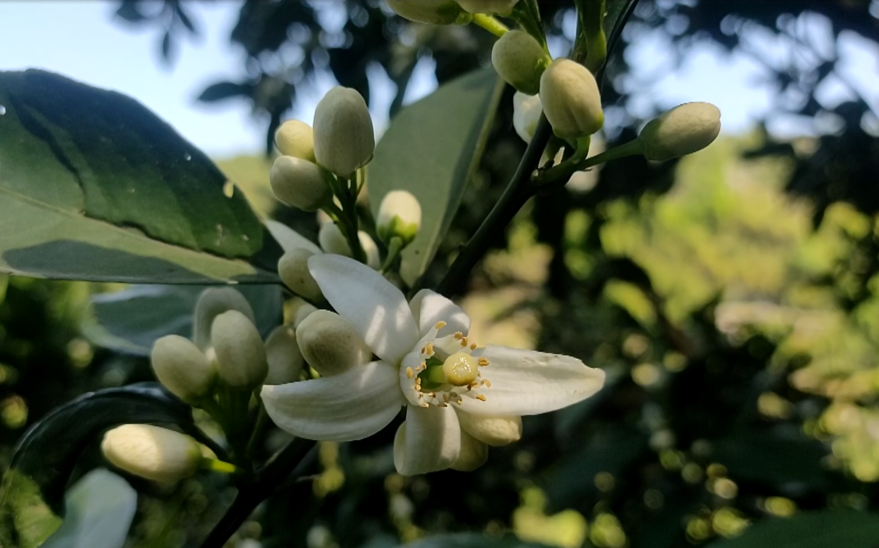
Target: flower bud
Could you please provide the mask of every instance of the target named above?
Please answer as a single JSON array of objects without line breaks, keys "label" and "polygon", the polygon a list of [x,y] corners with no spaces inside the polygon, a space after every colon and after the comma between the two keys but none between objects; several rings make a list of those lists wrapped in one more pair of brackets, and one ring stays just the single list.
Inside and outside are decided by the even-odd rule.
[{"label": "flower bud", "polygon": [[311,162],[315,162],[313,129],[307,123],[297,120],[287,120],[275,131],[275,145],[282,155],[298,158]]},{"label": "flower bud", "polygon": [[126,424],[105,432],[101,447],[104,456],[115,466],[134,475],[155,481],[172,482],[192,476],[198,469],[203,459],[200,446],[193,438],[175,431],[145,424]]},{"label": "flower bud", "polygon": [[287,204],[305,211],[316,211],[331,200],[332,193],[330,187],[325,181],[317,165],[308,161],[290,156],[279,156],[275,160],[270,172],[270,181],[273,192],[278,199]]},{"label": "flower bud", "polygon": [[388,6],[396,13],[402,17],[415,22],[438,25],[459,24],[466,24],[470,18],[454,0],[387,0]]},{"label": "flower bud", "polygon": [[497,447],[507,445],[519,440],[522,434],[522,422],[520,416],[478,416],[459,411],[458,417],[461,428],[476,439],[490,446]]},{"label": "flower bud", "polygon": [[274,329],[267,339],[265,344],[268,367],[268,373],[263,384],[270,385],[278,385],[298,381],[304,364],[304,360],[296,339],[294,330],[291,326],[283,325]]},{"label": "flower bud", "polygon": [[541,116],[542,112],[542,106],[539,95],[528,95],[520,92],[516,92],[513,98],[514,108],[513,123],[515,131],[526,143],[530,144]]},{"label": "flower bud", "polygon": [[324,377],[342,373],[352,367],[370,362],[372,352],[352,326],[338,314],[324,310],[317,310],[304,319],[296,330],[296,337],[303,356],[308,363]]},{"label": "flower bud", "polygon": [[511,14],[513,7],[517,4],[518,0],[457,0],[459,5],[467,12],[476,14],[480,13],[489,14],[497,14],[503,16],[507,16]]},{"label": "flower bud", "polygon": [[317,105],[314,118],[314,144],[316,160],[323,167],[342,177],[350,177],[356,170],[369,162],[373,155],[375,147],[374,128],[367,106],[362,96],[356,90],[337,86],[330,90]]},{"label": "flower bud", "polygon": [[364,231],[358,231],[358,237],[360,244],[366,255],[366,264],[370,267],[377,270],[381,265],[379,250],[377,245],[369,234]]},{"label": "flower bud", "polygon": [[197,404],[199,400],[210,392],[216,377],[216,372],[213,366],[203,352],[191,341],[178,335],[169,335],[158,339],[154,344],[151,353],[151,364],[158,380],[171,392],[185,402],[192,404]]},{"label": "flower bud", "polygon": [[217,367],[220,378],[233,388],[252,389],[260,385],[264,380],[268,372],[266,353],[262,340],[252,321],[238,311],[230,310],[219,315],[214,319],[211,330],[211,339],[216,356]]},{"label": "flower bud", "polygon": [[394,237],[399,237],[402,241],[404,246],[410,243],[416,236],[421,224],[421,207],[416,197],[406,190],[397,190],[387,193],[383,198],[378,211],[376,228],[378,236],[387,244]]},{"label": "flower bud", "polygon": [[649,160],[663,161],[679,157],[699,151],[711,144],[717,137],[721,129],[720,110],[713,104],[702,102],[692,102],[675,107],[648,123],[641,132],[639,138],[644,156]]},{"label": "flower bud", "polygon": [[312,251],[302,248],[294,248],[293,250],[285,253],[279,261],[278,266],[279,275],[283,283],[295,293],[304,298],[311,301],[318,302],[322,300],[323,296],[319,286],[312,276],[308,269],[307,264],[308,258],[314,255]]},{"label": "flower bud", "polygon": [[216,316],[230,310],[237,310],[246,316],[250,321],[255,323],[255,315],[248,301],[240,292],[228,287],[210,288],[202,292],[196,304],[193,322],[193,341],[198,348],[205,352],[211,345],[211,326]]},{"label": "flower bud", "polygon": [[557,136],[564,139],[576,139],[594,134],[601,129],[604,123],[604,116],[601,106],[601,99],[597,83],[591,72],[583,66],[569,59],[556,59],[544,72],[540,81],[540,97],[544,112]]},{"label": "flower bud", "polygon": [[[318,239],[321,247],[325,252],[350,257],[354,257],[346,238],[335,223],[325,223],[319,228]],[[374,269],[380,268],[380,259],[378,247],[366,231],[358,231],[358,237],[361,247],[364,251],[367,259],[367,265]]]},{"label": "flower bud", "polygon": [[535,95],[539,92],[541,76],[549,64],[549,57],[538,41],[528,33],[520,30],[512,30],[500,37],[494,44],[491,57],[493,66],[500,77],[519,91],[531,95]]},{"label": "flower bud", "polygon": [[293,325],[294,329],[298,327],[304,319],[314,312],[318,310],[317,308],[310,304],[306,303],[303,303],[296,309],[293,320]]},{"label": "flower bud", "polygon": [[454,470],[466,472],[473,471],[485,464],[488,458],[488,448],[486,444],[474,438],[465,431],[461,431],[461,437],[460,452],[458,458],[451,467]]}]

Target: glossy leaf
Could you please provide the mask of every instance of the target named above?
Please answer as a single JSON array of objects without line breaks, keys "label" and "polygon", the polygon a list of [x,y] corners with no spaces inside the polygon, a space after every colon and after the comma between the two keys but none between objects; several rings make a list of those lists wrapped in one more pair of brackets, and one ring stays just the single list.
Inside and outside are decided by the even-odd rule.
[{"label": "glossy leaf", "polygon": [[457,210],[467,185],[480,159],[502,89],[502,83],[491,69],[484,69],[464,76],[446,84],[429,96],[401,110],[377,145],[373,161],[369,165],[369,200],[375,215],[382,198],[390,190],[407,189],[418,198],[422,208],[422,225],[416,239],[402,251],[401,275],[406,284],[413,285],[424,272],[432,259]]},{"label": "glossy leaf", "polygon": [[855,548],[876,548],[879,537],[879,516],[848,510],[835,509],[816,512],[801,513],[789,518],[770,518],[752,525],[739,537],[715,542],[708,545],[708,548],[826,548],[834,547]]},{"label": "glossy leaf", "polygon": [[90,87],[51,73],[33,70],[0,74],[0,206],[0,272],[39,277],[153,283],[217,283],[227,281],[276,282],[274,269],[281,250],[267,233],[240,192],[231,192],[225,177],[208,158],[142,105],[121,94]]},{"label": "glossy leaf", "polygon": [[[141,285],[132,287],[120,292],[99,294],[92,297],[93,318],[86,323],[83,330],[86,336],[97,345],[135,355],[148,356],[155,340],[163,336],[173,334],[191,338],[192,332],[193,312],[199,296],[206,287],[196,286]],[[257,326],[264,338],[282,322],[282,293],[280,287],[273,285],[241,285],[236,288],[248,299],[255,313]]]}]

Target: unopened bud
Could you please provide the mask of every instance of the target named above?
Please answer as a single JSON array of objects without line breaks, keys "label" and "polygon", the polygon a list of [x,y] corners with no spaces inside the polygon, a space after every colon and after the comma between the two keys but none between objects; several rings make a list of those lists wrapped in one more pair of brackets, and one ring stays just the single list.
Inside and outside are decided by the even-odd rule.
[{"label": "unopened bud", "polygon": [[387,193],[383,198],[378,211],[376,228],[379,238],[387,244],[394,236],[401,239],[404,246],[410,243],[415,238],[420,227],[422,214],[420,204],[413,194],[404,190],[397,190]]},{"label": "unopened bud", "polygon": [[304,363],[303,357],[297,342],[294,329],[290,326],[282,325],[271,332],[265,344],[268,367],[268,374],[263,384],[270,385],[285,384],[299,380]]},{"label": "unopened bud", "polygon": [[437,25],[460,24],[466,24],[471,19],[454,0],[387,0],[388,6],[400,16],[415,22]]},{"label": "unopened bud", "polygon": [[303,320],[296,330],[296,337],[303,356],[308,363],[324,377],[341,373],[351,368],[371,361],[372,352],[352,326],[338,314],[324,310],[317,310]]},{"label": "unopened bud", "polygon": [[262,339],[252,321],[239,312],[231,310],[217,316],[212,323],[211,339],[216,357],[218,373],[221,379],[233,388],[252,389],[260,385],[264,380],[268,372],[266,354]]},{"label": "unopened bud", "polygon": [[467,12],[475,14],[481,13],[488,14],[497,14],[503,16],[507,16],[511,14],[513,7],[517,4],[518,0],[457,0],[459,5]]},{"label": "unopened bud", "polygon": [[[325,252],[350,257],[354,257],[347,240],[339,228],[335,223],[325,223],[319,228],[318,239],[321,247]],[[377,270],[380,266],[380,259],[378,247],[366,231],[358,231],[358,239],[367,259],[367,265]]]},{"label": "unopened bud", "polygon": [[714,104],[702,102],[691,102],[676,107],[666,112],[646,125],[639,136],[643,154],[648,160],[663,161],[679,157],[702,150],[715,140],[721,130],[720,111]]},{"label": "unopened bud", "polygon": [[216,316],[230,310],[235,310],[245,315],[250,321],[255,323],[255,315],[248,301],[240,292],[228,287],[209,288],[202,292],[196,304],[193,321],[193,341],[198,348],[205,352],[211,345],[211,327]]},{"label": "unopened bud", "polygon": [[381,265],[379,250],[377,245],[370,235],[364,231],[358,231],[358,237],[360,244],[366,255],[366,264],[373,269],[379,269]]},{"label": "unopened bud", "polygon": [[337,86],[330,90],[317,105],[314,118],[314,144],[316,160],[323,167],[342,177],[349,177],[359,168],[367,164],[373,156],[375,144],[373,123],[363,97],[356,90]]},{"label": "unopened bud", "polygon": [[216,372],[213,366],[203,352],[192,341],[177,335],[170,335],[157,339],[151,351],[151,364],[158,380],[170,391],[182,400],[191,404],[195,404],[210,392],[216,377]]},{"label": "unopened bud", "polygon": [[486,444],[469,435],[466,431],[461,431],[461,436],[460,451],[457,461],[450,467],[454,470],[466,472],[471,472],[482,466],[488,460],[488,448]]},{"label": "unopened bud", "polygon": [[476,439],[488,445],[497,447],[506,445],[518,441],[522,434],[522,422],[520,416],[478,416],[459,411],[458,417],[461,428]]},{"label": "unopened bud", "polygon": [[540,97],[544,112],[557,136],[564,139],[576,139],[594,134],[602,128],[604,120],[599,89],[596,80],[590,71],[580,64],[568,59],[556,59],[544,72],[540,81]]},{"label": "unopened bud", "polygon": [[513,123],[516,132],[526,143],[530,144],[541,116],[542,112],[542,105],[539,95],[529,95],[519,92],[515,92],[513,99],[514,108]]},{"label": "unopened bud", "polygon": [[311,162],[315,162],[313,129],[307,123],[297,120],[287,120],[276,130],[275,137],[275,145],[282,155],[299,158]]},{"label": "unopened bud", "polygon": [[312,251],[302,248],[296,248],[283,255],[278,264],[278,271],[282,282],[296,294],[310,301],[317,302],[322,300],[323,296],[319,286],[309,271],[307,265],[308,258],[314,255]]},{"label": "unopened bud", "polygon": [[203,459],[200,446],[193,438],[175,431],[145,424],[126,424],[105,432],[101,447],[104,456],[115,466],[134,475],[155,481],[172,482],[192,476],[198,469]]},{"label": "unopened bud", "polygon": [[513,30],[506,33],[497,40],[493,47],[491,56],[493,66],[500,77],[519,91],[531,95],[536,95],[540,88],[540,78],[550,62],[548,55],[536,39],[526,32],[518,30]]},{"label": "unopened bud", "polygon": [[296,310],[294,314],[293,321],[293,325],[294,329],[298,327],[304,319],[314,312],[318,310],[316,307],[308,303],[302,303]]},{"label": "unopened bud", "polygon": [[275,160],[270,172],[270,181],[273,192],[278,199],[289,205],[305,211],[315,211],[330,202],[332,194],[330,187],[325,181],[317,165],[308,161],[290,156],[279,156]]}]

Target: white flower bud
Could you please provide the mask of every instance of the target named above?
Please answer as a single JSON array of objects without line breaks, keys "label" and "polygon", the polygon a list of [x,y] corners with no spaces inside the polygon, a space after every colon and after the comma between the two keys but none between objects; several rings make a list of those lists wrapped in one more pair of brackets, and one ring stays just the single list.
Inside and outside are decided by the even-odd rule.
[{"label": "white flower bud", "polygon": [[463,24],[468,21],[466,14],[454,0],[387,0],[388,6],[400,16],[415,22],[438,25]]},{"label": "white flower bud", "polygon": [[287,120],[276,130],[275,137],[275,145],[282,155],[299,158],[311,162],[315,162],[313,129],[307,123],[297,120]]},{"label": "white flower bud", "polygon": [[366,255],[366,264],[373,269],[379,269],[381,265],[379,250],[377,245],[368,233],[364,231],[358,231],[358,237],[360,244]]},{"label": "white flower bud", "polygon": [[604,120],[599,89],[596,80],[590,71],[580,64],[568,59],[556,59],[544,72],[540,81],[540,97],[543,109],[556,135],[564,139],[576,139],[594,134],[602,128]]},{"label": "white flower bud", "polygon": [[511,14],[513,7],[517,4],[518,0],[457,0],[459,5],[467,12],[476,14],[480,13],[489,14],[497,14],[503,16],[507,16]]},{"label": "white flower bud", "polygon": [[[346,238],[335,223],[325,223],[319,228],[318,239],[321,247],[325,252],[350,257],[354,257]],[[358,231],[358,237],[360,244],[366,255],[367,261],[367,265],[375,269],[380,268],[380,259],[378,247],[369,235],[369,234],[363,231]]]},{"label": "white flower bud", "polygon": [[279,275],[283,283],[295,293],[300,296],[308,300],[317,302],[322,300],[323,296],[319,286],[312,276],[308,269],[307,264],[308,258],[314,255],[312,251],[302,248],[296,248],[284,254],[279,261],[278,266]]},{"label": "white flower bud", "polygon": [[542,112],[542,106],[539,95],[528,95],[520,92],[516,92],[513,98],[514,108],[513,123],[515,131],[526,143],[530,144],[534,134]]},{"label": "white flower bud", "polygon": [[296,339],[294,330],[291,326],[283,325],[274,329],[267,339],[265,344],[268,367],[268,373],[263,384],[270,385],[278,385],[298,381],[304,364],[304,360]]},{"label": "white flower bud", "polygon": [[304,319],[314,312],[318,310],[315,306],[307,303],[303,303],[296,309],[293,320],[293,325],[294,329],[297,328]]},{"label": "white flower bud", "polygon": [[193,438],[175,431],[144,424],[127,424],[110,430],[105,433],[101,446],[102,451],[106,458],[115,466],[134,475],[155,481],[172,482],[192,476],[198,469],[203,459],[200,446]]},{"label": "white flower bud", "polygon": [[255,323],[255,315],[248,301],[240,292],[228,287],[220,287],[216,288],[209,288],[202,292],[196,304],[193,321],[193,343],[204,352],[211,346],[211,327],[216,316],[230,310],[236,310],[246,316],[251,322]]},{"label": "white flower bud", "polygon": [[151,364],[158,380],[170,391],[182,400],[191,404],[197,404],[199,400],[210,392],[216,377],[216,372],[213,366],[203,352],[191,341],[178,335],[169,335],[158,339],[154,344],[151,353]]},{"label": "white flower bud", "polygon": [[402,190],[397,190],[387,193],[383,198],[378,211],[376,228],[378,236],[387,244],[394,237],[399,237],[402,241],[404,246],[410,243],[415,238],[420,227],[422,214],[420,205],[416,197],[408,191]]},{"label": "white flower bud", "polygon": [[491,57],[493,66],[500,77],[519,91],[531,95],[536,95],[539,91],[541,76],[549,64],[549,57],[537,40],[526,32],[518,30],[512,30],[500,37],[494,44]]},{"label": "white flower bud", "polygon": [[350,177],[356,170],[369,162],[373,155],[375,147],[374,128],[367,106],[362,96],[356,90],[337,86],[330,90],[317,105],[314,118],[314,144],[316,160],[323,167],[342,177]]},{"label": "white flower bud", "polygon": [[458,417],[461,428],[476,439],[490,446],[499,447],[518,441],[522,434],[522,425],[521,416],[478,416],[458,411]]},{"label": "white flower bud", "polygon": [[372,352],[352,326],[338,314],[324,310],[317,310],[304,319],[296,329],[296,337],[303,356],[308,363],[323,376],[339,374],[355,366],[367,363],[371,360]]},{"label": "white flower bud", "polygon": [[265,348],[262,340],[252,321],[239,312],[231,310],[219,315],[213,321],[211,332],[211,339],[216,357],[218,371],[220,378],[233,388],[252,389],[260,385],[266,377],[268,370]]},{"label": "white flower bud", "polygon": [[679,157],[702,150],[715,140],[721,130],[720,111],[714,104],[702,102],[694,102],[681,105],[666,112],[646,125],[639,136],[643,154],[648,160],[663,161]]},{"label": "white flower bud", "polygon": [[476,439],[464,431],[461,431],[461,439],[460,452],[457,460],[450,468],[454,470],[466,472],[471,472],[482,466],[488,460],[488,448],[486,444]]},{"label": "white flower bud", "polygon": [[308,161],[290,156],[279,156],[275,160],[270,172],[270,181],[273,192],[278,199],[287,204],[305,211],[315,211],[331,201],[332,194],[331,189],[324,179],[317,165]]}]

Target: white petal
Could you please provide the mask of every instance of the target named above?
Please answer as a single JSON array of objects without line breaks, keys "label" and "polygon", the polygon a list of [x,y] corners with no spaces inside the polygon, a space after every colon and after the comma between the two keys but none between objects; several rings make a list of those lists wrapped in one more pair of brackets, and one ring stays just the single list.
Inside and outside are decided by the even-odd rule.
[{"label": "white petal", "polygon": [[418,339],[416,324],[403,294],[380,274],[366,265],[339,255],[324,254],[312,256],[308,262],[310,272],[317,282],[326,298],[339,314],[352,324],[373,352],[389,363],[396,364],[414,347]]},{"label": "white petal", "polygon": [[286,253],[296,248],[304,248],[316,254],[320,254],[324,252],[315,244],[287,226],[279,222],[270,220],[265,220],[265,226]]},{"label": "white petal", "polygon": [[[534,415],[553,411],[572,405],[593,395],[602,388],[605,377],[604,371],[588,367],[579,360],[569,356],[495,346],[488,346],[473,352],[473,356],[481,356],[489,359],[489,366],[480,367],[481,376],[491,382],[490,387],[482,386],[465,394],[459,410],[476,415]],[[476,400],[477,395],[485,396],[485,401]]]},{"label": "white petal", "polygon": [[424,336],[437,322],[444,321],[447,325],[438,331],[438,336],[443,337],[459,331],[465,334],[469,333],[470,327],[470,319],[460,307],[447,298],[429,289],[423,289],[417,293],[409,303],[412,312],[419,324],[420,336]]},{"label": "white petal", "polygon": [[422,408],[408,405],[406,421],[398,430],[394,443],[394,455],[395,467],[400,474],[408,476],[443,470],[455,464],[459,457],[461,446],[461,432],[455,412],[451,408],[432,407]]},{"label": "white petal", "polygon": [[384,362],[371,362],[334,376],[275,386],[264,386],[261,395],[267,412],[275,424],[292,435],[308,439],[331,441],[349,441],[361,439],[375,434],[391,422],[405,402],[400,391],[396,368]]}]

